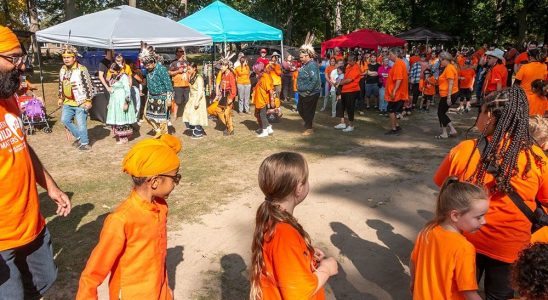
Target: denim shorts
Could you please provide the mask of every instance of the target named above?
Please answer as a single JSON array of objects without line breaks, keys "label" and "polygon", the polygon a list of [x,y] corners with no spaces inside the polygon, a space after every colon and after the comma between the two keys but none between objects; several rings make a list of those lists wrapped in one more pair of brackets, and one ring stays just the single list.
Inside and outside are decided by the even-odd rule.
[{"label": "denim shorts", "polygon": [[53,284],[57,276],[57,268],[54,262],[52,246],[49,232],[46,226],[35,240],[26,245],[11,249],[0,251],[0,299],[18,300],[21,299],[40,299]]},{"label": "denim shorts", "polygon": [[379,87],[377,83],[373,84],[366,84],[365,87],[365,97],[370,97],[374,96],[378,97],[379,93]]}]

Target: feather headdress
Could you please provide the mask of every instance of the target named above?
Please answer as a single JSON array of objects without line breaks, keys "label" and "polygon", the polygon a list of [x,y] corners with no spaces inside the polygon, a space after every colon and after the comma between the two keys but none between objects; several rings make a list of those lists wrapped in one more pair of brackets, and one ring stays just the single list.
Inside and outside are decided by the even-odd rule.
[{"label": "feather headdress", "polygon": [[306,54],[313,58],[317,55],[316,54],[315,51],[313,47],[313,43],[315,39],[315,37],[313,33],[308,32],[304,43],[303,44],[299,49],[300,53]]},{"label": "feather headdress", "polygon": [[161,56],[157,55],[153,47],[148,45],[148,44],[141,41],[141,51],[139,54],[139,58],[143,64],[161,62]]},{"label": "feather headdress", "polygon": [[226,53],[224,57],[222,57],[217,61],[216,66],[216,67],[220,69],[221,66],[226,65],[230,67],[228,68],[232,68],[233,66],[233,62],[232,64],[231,59],[237,54],[235,53],[231,53],[230,51]]},{"label": "feather headdress", "polygon": [[61,56],[68,56],[81,57],[81,56],[78,52],[77,48],[74,46],[70,44],[71,30],[69,30],[68,38],[66,43],[63,45],[61,53]]}]

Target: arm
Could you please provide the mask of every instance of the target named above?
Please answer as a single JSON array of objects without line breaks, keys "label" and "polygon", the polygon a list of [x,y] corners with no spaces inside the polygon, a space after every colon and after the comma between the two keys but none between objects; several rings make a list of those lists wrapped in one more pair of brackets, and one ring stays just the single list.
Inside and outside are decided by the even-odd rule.
[{"label": "arm", "polygon": [[237,91],[235,80],[235,77],[232,73],[232,76],[229,76],[230,94],[228,97],[228,102],[229,100],[230,104],[228,103],[226,104],[230,105],[236,97]]},{"label": "arm", "polygon": [[394,88],[392,92],[391,98],[395,99],[395,94],[396,92],[399,88],[401,84],[402,80],[400,79],[398,80],[396,80]]},{"label": "arm", "polygon": [[481,296],[479,295],[477,291],[463,291],[462,294],[466,300],[482,300]]},{"label": "arm", "polygon": [[412,295],[414,290],[415,270],[415,266],[413,260],[410,260],[409,266],[410,270],[410,278],[411,276],[410,283],[410,289]]},{"label": "arm", "polygon": [[86,101],[84,105],[87,109],[91,108],[92,103],[91,102],[91,101],[93,97],[93,92],[94,86],[93,88],[91,77],[87,69],[88,68],[83,68],[82,71],[82,82],[85,90],[86,96]]},{"label": "arm", "polygon": [[313,293],[314,296],[327,282],[330,277],[338,273],[338,266],[336,260],[332,257],[321,260],[319,267],[314,271],[314,275],[317,277],[318,283],[316,288]]},{"label": "arm", "polygon": [[76,298],[78,300],[98,299],[97,288],[111,271],[114,264],[118,259],[124,249],[125,243],[124,222],[117,216],[111,214],[105,220],[98,243],[92,252],[84,270],[82,272],[79,282],[78,292]]},{"label": "arm", "polygon": [[448,96],[447,101],[451,101],[452,91],[454,83],[454,79],[448,79]]},{"label": "arm", "polygon": [[35,174],[35,178],[37,183],[42,187],[47,190],[49,197],[56,203],[58,207],[56,213],[61,216],[67,216],[70,212],[71,208],[71,204],[70,200],[66,194],[61,190],[59,188],[54,180],[49,173],[43,166],[40,160],[30,145],[28,145],[29,149],[29,152]]},{"label": "arm", "polygon": [[112,89],[111,88],[108,84],[105,79],[105,73],[103,71],[99,71],[98,74],[99,79],[107,91],[110,93]]}]

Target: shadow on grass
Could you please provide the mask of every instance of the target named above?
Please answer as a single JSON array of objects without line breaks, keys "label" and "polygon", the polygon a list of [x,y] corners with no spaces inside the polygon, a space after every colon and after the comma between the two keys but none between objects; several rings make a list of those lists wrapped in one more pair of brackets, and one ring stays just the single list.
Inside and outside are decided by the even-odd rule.
[{"label": "shadow on grass", "polygon": [[88,129],[88,135],[92,146],[98,141],[100,141],[110,136],[111,132],[112,131],[105,126],[107,125],[99,124],[93,127]]},{"label": "shadow on grass", "polygon": [[375,296],[368,293],[364,293],[360,291],[348,280],[346,272],[343,267],[339,263],[338,268],[338,274],[333,277],[329,279],[328,283],[336,299],[349,299],[372,300],[377,298]]},{"label": "shadow on grass", "polygon": [[179,264],[184,261],[184,246],[175,246],[167,249],[167,254],[166,261],[169,284],[169,287],[173,290],[175,290],[176,284],[176,269]]},{"label": "shadow on grass", "polygon": [[233,253],[232,254],[224,255],[220,261],[222,269],[221,280],[221,300],[237,300],[246,299],[249,297],[250,287],[249,279],[244,276],[246,269],[246,265],[242,257],[239,254]]}]

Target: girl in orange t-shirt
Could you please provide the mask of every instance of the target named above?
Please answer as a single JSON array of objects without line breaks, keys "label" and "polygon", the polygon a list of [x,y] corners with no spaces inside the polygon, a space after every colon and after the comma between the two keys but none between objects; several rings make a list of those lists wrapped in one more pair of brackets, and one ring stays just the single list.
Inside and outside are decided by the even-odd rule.
[{"label": "girl in orange t-shirt", "polygon": [[413,250],[411,254],[411,290],[413,294],[413,299],[444,299],[448,300],[473,299],[482,300],[477,292],[478,288],[475,272],[476,268],[474,247],[460,232],[475,232],[486,223],[485,217],[489,204],[486,193],[482,188],[467,182],[462,182],[456,177],[448,177],[441,188],[437,201],[435,218],[427,224],[418,236]]},{"label": "girl in orange t-shirt", "polygon": [[251,285],[250,300],[257,300],[306,299],[325,300],[325,293],[323,287],[329,278],[337,273],[338,266],[334,257],[326,258],[322,251],[312,247],[310,237],[293,215],[294,208],[304,200],[309,192],[308,171],[307,163],[303,156],[297,153],[289,152],[280,152],[267,157],[262,163],[259,169],[258,179],[260,187],[265,196],[265,200],[259,207],[256,214],[256,224],[252,246],[252,258],[250,276]]},{"label": "girl in orange t-shirt", "polygon": [[[456,136],[457,132],[451,120],[447,114],[457,95],[458,91],[458,73],[457,69],[453,63],[453,58],[451,54],[447,52],[443,52],[439,54],[440,64],[444,69],[438,79],[440,98],[437,114],[442,133],[435,138],[440,139],[445,139],[451,136]],[[446,131],[449,127],[449,133]]]},{"label": "girl in orange t-shirt", "polygon": [[435,93],[435,90],[436,80],[431,71],[429,70],[425,70],[424,75],[424,79],[420,79],[419,86],[423,96],[422,99],[420,106],[421,110],[428,112],[429,112],[429,107]]},{"label": "girl in orange t-shirt", "polygon": [[[485,291],[488,299],[506,299],[513,298],[513,291],[509,284],[511,265],[517,258],[519,252],[529,244],[531,239],[531,222],[508,196],[509,191],[514,191],[531,210],[536,209],[535,197],[543,205],[548,205],[548,159],[541,149],[534,142],[529,132],[529,119],[527,111],[527,98],[523,89],[516,85],[506,90],[487,97],[482,106],[475,125],[481,134],[478,140],[465,140],[453,148],[443,161],[437,171],[433,181],[440,186],[448,176],[457,176],[461,180],[465,180],[482,186],[489,191],[489,209],[485,217],[489,223],[474,234],[464,234],[476,249],[476,264],[479,271],[478,277],[485,275]],[[479,147],[485,150],[480,152]]]}]

